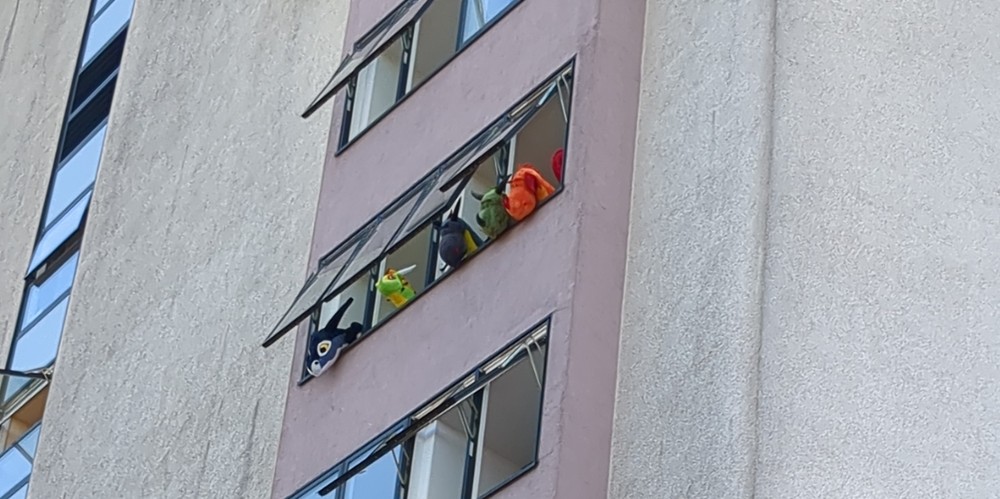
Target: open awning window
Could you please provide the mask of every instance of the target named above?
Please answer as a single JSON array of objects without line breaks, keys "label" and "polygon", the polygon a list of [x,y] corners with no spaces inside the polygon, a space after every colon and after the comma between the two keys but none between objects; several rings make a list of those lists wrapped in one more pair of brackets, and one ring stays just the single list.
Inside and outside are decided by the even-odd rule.
[{"label": "open awning window", "polygon": [[[534,420],[534,429],[525,432],[524,437],[537,443],[541,404],[541,392],[544,380],[549,328],[549,318],[499,352],[446,389],[437,396],[367,444],[359,451],[292,496],[296,498],[315,497],[333,497],[335,492],[355,477],[378,465],[383,459],[401,449],[421,431],[463,405],[472,403],[474,396],[479,395],[501,380],[507,381],[515,375],[523,379],[535,395],[516,398]],[[475,421],[488,415],[483,406],[483,401],[476,403],[480,411],[472,411],[471,418]],[[503,397],[498,396],[493,405],[503,404]],[[484,482],[482,489],[489,488],[490,483]],[[476,498],[482,494],[472,494]],[[484,454],[481,448],[478,454]]]},{"label": "open awning window", "polygon": [[20,410],[31,402],[48,384],[51,373],[51,367],[46,369],[27,372],[0,369],[0,390],[4,395],[0,404],[0,424],[5,423]]},{"label": "open awning window", "polygon": [[383,19],[367,34],[355,43],[353,49],[342,61],[328,82],[304,112],[301,117],[308,118],[346,84],[354,74],[358,71],[387,45],[405,28],[422,14],[432,0],[406,0]]},{"label": "open awning window", "polygon": [[568,103],[569,81],[572,69],[570,64],[460,148],[436,167],[321,260],[317,270],[309,278],[289,308],[264,341],[263,346],[268,347],[344,289],[363,272],[367,271],[405,238],[421,228],[448,206],[453,205],[479,164],[499,146],[521,131],[542,106],[558,95],[562,103]]}]

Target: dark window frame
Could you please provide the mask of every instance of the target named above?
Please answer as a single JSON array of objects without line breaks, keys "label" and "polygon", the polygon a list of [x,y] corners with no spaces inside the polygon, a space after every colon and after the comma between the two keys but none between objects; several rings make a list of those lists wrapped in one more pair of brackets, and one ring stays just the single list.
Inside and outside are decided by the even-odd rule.
[{"label": "dark window frame", "polygon": [[[523,2],[525,0],[514,0],[493,18],[482,26],[474,35],[463,41],[462,37],[465,21],[465,7],[467,0],[461,0],[460,5],[458,33],[455,50],[422,80],[406,91],[405,85],[408,74],[408,66],[412,59],[412,38],[414,28],[435,0],[430,0],[423,6],[423,10],[386,43],[382,49],[370,55],[348,79],[344,88],[345,94],[342,106],[340,128],[338,135],[338,144],[333,156],[340,156],[345,150],[375,127],[387,116],[452,62],[470,46]],[[411,35],[410,47],[404,47],[403,59],[407,61],[406,68],[401,64],[396,100],[378,117],[366,124],[354,137],[350,137],[350,127],[356,94],[358,73],[406,33]],[[379,27],[392,17],[398,7],[398,5],[371,30],[361,37],[354,47],[378,33]]]},{"label": "dark window frame", "polygon": [[[299,499],[316,487],[329,481],[319,492],[330,489],[324,497],[332,499],[340,499],[344,484],[384,455],[404,442],[411,442],[415,434],[451,409],[449,402],[478,398],[475,404],[481,411],[482,405],[481,397],[485,387],[508,371],[503,367],[497,367],[487,374],[481,371],[520,343],[524,342],[544,328],[546,334],[534,344],[546,347],[541,362],[543,375],[539,395],[538,422],[534,437],[534,451],[532,461],[483,494],[472,496],[478,499],[485,499],[494,495],[538,466],[542,431],[552,338],[552,312],[491,354],[486,359],[420,404],[412,411],[333,466],[289,495],[286,499]],[[478,455],[466,456],[466,478],[463,482],[463,492],[471,492],[472,483],[468,476],[469,459],[477,459]],[[530,354],[528,349],[514,352],[507,365],[512,365]],[[358,471],[344,478],[348,470],[347,464],[370,452],[369,456],[354,466]],[[463,382],[473,377],[474,381],[470,386],[462,387]],[[416,416],[430,407],[434,407],[420,418]],[[381,447],[388,449],[372,452],[372,448]]]},{"label": "dark window frame", "polygon": [[[476,171],[474,167],[463,173],[452,172],[453,179],[439,188],[445,190],[459,184],[442,207],[428,215],[427,219],[413,226],[410,231],[385,248],[372,264],[361,269],[341,281],[337,291],[330,294],[331,299],[369,272],[368,289],[366,296],[363,329],[355,341],[343,348],[341,355],[345,354],[401,313],[404,309],[393,310],[376,324],[372,324],[374,302],[379,299],[374,286],[379,277],[377,268],[385,258],[431,227],[431,239],[428,258],[435,263],[429,266],[423,289],[407,303],[407,307],[429,292],[436,286],[456,272],[494,243],[494,239],[486,239],[476,252],[466,257],[459,269],[450,268],[438,275],[433,271],[437,259],[438,230],[431,226],[445,216],[461,195],[465,185]],[[565,152],[564,165],[569,163],[569,142],[572,104],[575,99],[574,90],[575,66],[572,60],[527,94],[529,98],[548,86],[568,69],[571,89],[566,111],[566,132],[563,138],[562,148]],[[511,140],[518,134],[515,133],[474,158],[472,164],[477,165],[501,151],[507,157],[511,156],[510,148]],[[552,194],[537,205],[536,212],[540,210],[564,191],[567,182],[566,173],[567,168],[563,169],[563,179]],[[296,386],[302,386],[314,378],[307,370],[308,352],[302,351],[300,377]],[[391,202],[387,207],[394,207],[405,197],[412,194],[412,190],[427,182],[437,169],[436,168]],[[307,335],[311,335],[318,329],[322,303],[308,317]],[[461,151],[473,143],[498,122],[494,121],[456,151]],[[336,248],[320,259],[320,263],[336,259],[342,253]],[[522,99],[500,116],[505,116],[530,100]],[[358,232],[367,229],[368,222],[345,241],[351,241]],[[508,232],[525,221],[517,222],[512,220]],[[403,230],[408,222],[404,221],[398,231]],[[376,217],[383,216],[381,211]]]}]

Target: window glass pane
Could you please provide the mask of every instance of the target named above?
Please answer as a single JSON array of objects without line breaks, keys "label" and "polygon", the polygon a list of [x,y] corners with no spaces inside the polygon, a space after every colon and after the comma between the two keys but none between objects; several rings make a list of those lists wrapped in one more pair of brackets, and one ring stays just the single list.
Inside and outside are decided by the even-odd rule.
[{"label": "window glass pane", "polygon": [[33,284],[29,289],[25,307],[25,311],[21,323],[22,328],[28,325],[37,318],[39,314],[53,303],[66,291],[71,287],[75,273],[79,253],[75,252],[59,268],[39,284]]},{"label": "window glass pane", "polygon": [[[391,254],[387,255],[382,269],[383,273],[388,269],[400,270],[412,267],[414,268],[403,277],[412,287],[415,295],[419,295],[426,288],[425,284],[428,276],[428,263],[435,261],[430,259],[431,239],[431,227],[429,226],[410,239]],[[380,323],[398,309],[385,297],[379,293],[375,306],[375,324]]]},{"label": "window glass pane", "polygon": [[61,334],[64,319],[69,300],[69,295],[63,299],[39,321],[36,323],[17,340],[14,346],[13,356],[9,364],[11,369],[21,371],[27,371],[45,367],[55,360]]},{"label": "window glass pane", "polygon": [[355,89],[355,97],[352,106],[349,139],[353,138],[386,112],[396,101],[398,96],[404,48],[401,37],[385,49],[380,55],[370,62],[358,72]]},{"label": "window glass pane", "polygon": [[27,483],[21,487],[17,492],[12,495],[9,499],[26,499],[27,495],[28,484]]},{"label": "window glass pane", "polygon": [[423,81],[441,67],[446,60],[456,52],[458,39],[462,0],[434,0],[416,24],[413,48],[413,57],[411,65],[410,83],[406,89],[411,89]]},{"label": "window glass pane", "polygon": [[354,254],[359,243],[367,237],[367,231],[360,231],[342,245],[337,254],[322,262],[318,272],[310,282],[306,284],[272,332],[265,341],[265,346],[270,345],[319,305],[327,290],[345,264]]},{"label": "window glass pane", "polygon": [[466,0],[466,8],[464,14],[465,20],[463,36],[463,40],[467,40],[477,33],[480,29],[501,13],[507,7],[516,1],[514,0]]},{"label": "window glass pane", "polygon": [[343,60],[328,83],[310,105],[304,114],[305,117],[311,114],[344,85],[354,72],[373,54],[382,49],[385,44],[396,35],[410,22],[423,11],[428,0],[408,0],[376,27],[370,35],[356,42],[353,52]]},{"label": "window glass pane", "polygon": [[486,406],[481,435],[483,440],[480,448],[477,497],[487,493],[526,469],[535,459],[541,400],[540,380],[544,380],[544,369],[545,346],[538,350],[532,350],[532,357],[524,356],[508,370],[490,383],[486,392]]},{"label": "window glass pane", "polygon": [[29,268],[28,273],[33,272],[40,265],[71,236],[75,233],[80,226],[92,195],[92,190],[81,198],[67,211],[65,215],[48,228],[36,246]]},{"label": "window glass pane", "polygon": [[37,426],[23,437],[21,439],[17,444],[28,454],[34,457],[36,450],[37,444],[40,432],[40,426]]},{"label": "window glass pane", "polygon": [[93,12],[96,13],[100,11],[109,1],[110,0],[96,0],[95,3]]},{"label": "window glass pane", "polygon": [[469,443],[477,432],[475,410],[470,398],[447,412],[430,424],[419,431],[414,440],[413,463],[411,469],[407,499],[416,499],[461,498],[465,481]]},{"label": "window glass pane", "polygon": [[24,457],[20,451],[15,448],[11,448],[2,456],[0,456],[0,495],[4,494],[11,490],[30,474],[31,470],[31,465]]},{"label": "window glass pane", "polygon": [[397,240],[395,236],[406,218],[414,208],[427,184],[419,184],[385,211],[370,237],[359,251],[357,257],[350,262],[334,287],[338,287],[349,279],[355,276],[358,272],[371,266],[393,242]]},{"label": "window glass pane", "polygon": [[563,167],[561,159],[555,167],[558,158],[556,153],[563,150],[568,129],[565,114],[567,103],[562,102],[557,93],[545,103],[517,133],[514,139],[513,155],[514,159],[513,164],[519,167],[523,165],[531,165],[541,174],[544,179],[552,185],[558,187],[561,181]]},{"label": "window glass pane", "polygon": [[129,20],[133,4],[132,0],[114,0],[112,4],[94,20],[89,30],[85,46],[82,65],[86,65],[97,53]]},{"label": "window glass pane", "polygon": [[341,475],[339,471],[335,471],[332,475],[315,485],[311,488],[294,496],[297,499],[337,499],[337,495],[335,492],[322,497],[319,492],[328,484],[334,481]]},{"label": "window glass pane", "polygon": [[47,226],[60,214],[86,189],[94,182],[96,175],[106,129],[106,125],[100,128],[56,173],[55,179],[45,218],[44,225]]},{"label": "window glass pane", "polygon": [[[386,454],[346,482],[343,487],[345,499],[395,499],[402,488],[399,472],[396,462],[404,464],[401,445]],[[348,468],[363,460],[369,454],[366,454],[349,463]]]}]

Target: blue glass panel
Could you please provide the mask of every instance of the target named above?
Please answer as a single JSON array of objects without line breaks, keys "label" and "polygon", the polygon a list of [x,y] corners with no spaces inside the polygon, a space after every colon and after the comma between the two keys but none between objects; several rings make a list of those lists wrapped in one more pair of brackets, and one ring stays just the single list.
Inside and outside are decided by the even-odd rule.
[{"label": "blue glass panel", "polygon": [[[397,459],[402,464],[402,457],[399,447],[386,454],[368,467],[347,481],[344,486],[345,492],[345,499],[395,499],[399,486],[398,470],[396,464]],[[366,454],[358,458],[347,466],[352,466],[368,455]]]},{"label": "blue glass panel", "polygon": [[465,4],[463,40],[467,40],[477,33],[484,26],[501,13],[516,0],[466,0]]},{"label": "blue glass panel", "polygon": [[47,229],[37,244],[31,261],[29,265],[28,274],[36,269],[64,242],[79,228],[93,192],[89,191],[69,209],[63,217]]},{"label": "blue glass panel", "polygon": [[29,289],[25,304],[25,309],[20,328],[23,328],[30,324],[38,317],[40,313],[52,304],[66,291],[71,287],[74,277],[79,253],[74,253],[56,270],[43,281],[32,285]]},{"label": "blue glass panel", "polygon": [[28,485],[27,483],[21,487],[18,491],[9,497],[9,499],[26,499],[27,495]]},{"label": "blue glass panel", "polygon": [[0,457],[0,496],[5,494],[14,489],[22,480],[30,475],[31,469],[31,463],[27,461],[19,450],[15,448],[11,448]]},{"label": "blue glass panel", "polygon": [[325,496],[320,496],[319,491],[325,487],[328,484],[335,480],[340,476],[340,472],[335,472],[329,477],[300,495],[296,496],[296,499],[333,499],[337,497],[335,493]]},{"label": "blue glass panel", "polygon": [[91,185],[95,180],[103,144],[106,128],[105,124],[57,171],[47,209],[44,223],[46,227]]},{"label": "blue glass panel", "polygon": [[34,456],[36,451],[41,425],[37,426],[27,434],[23,436],[17,444],[20,447],[30,456]]},{"label": "blue glass panel", "polygon": [[55,360],[69,299],[68,295],[17,340],[14,346],[13,356],[10,362],[10,369],[21,371],[28,371],[45,367]]},{"label": "blue glass panel", "polygon": [[96,0],[95,3],[93,11],[95,13],[99,12],[109,1],[110,0]]},{"label": "blue glass panel", "polygon": [[129,0],[113,0],[115,1],[93,21],[85,43],[82,65],[86,65],[98,52],[128,21],[131,15],[133,2]]}]

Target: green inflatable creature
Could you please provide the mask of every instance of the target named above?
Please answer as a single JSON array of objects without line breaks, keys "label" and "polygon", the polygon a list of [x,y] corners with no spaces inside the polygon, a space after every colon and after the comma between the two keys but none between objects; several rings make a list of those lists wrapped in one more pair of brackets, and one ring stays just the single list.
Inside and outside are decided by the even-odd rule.
[{"label": "green inflatable creature", "polygon": [[491,239],[495,239],[507,229],[510,223],[511,219],[503,204],[503,188],[501,184],[480,195],[472,191],[472,196],[480,202],[480,208],[476,218],[477,223],[483,230],[486,235]]}]

